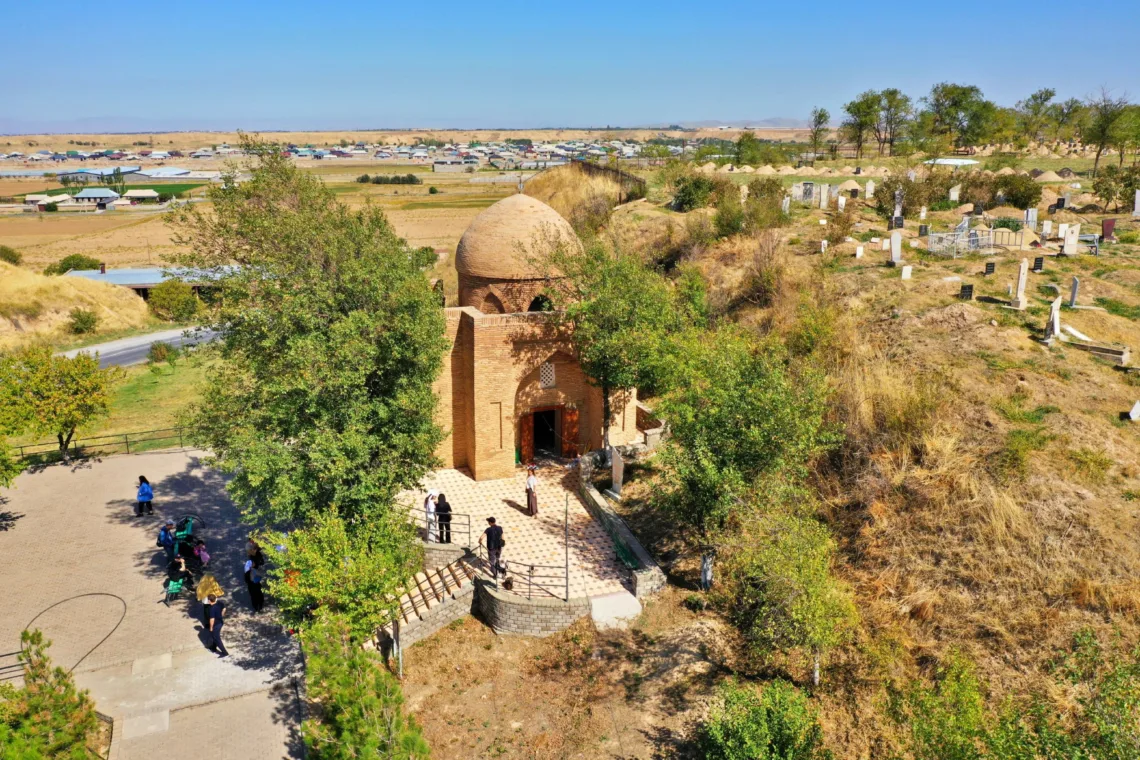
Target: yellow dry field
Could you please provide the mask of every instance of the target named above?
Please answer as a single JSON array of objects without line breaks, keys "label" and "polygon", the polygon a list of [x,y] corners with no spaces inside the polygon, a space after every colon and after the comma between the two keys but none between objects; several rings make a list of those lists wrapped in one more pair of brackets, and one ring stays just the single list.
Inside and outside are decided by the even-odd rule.
[{"label": "yellow dry field", "polygon": [[175,249],[162,215],[157,213],[135,214],[116,211],[104,214],[70,213],[0,216],[0,244],[11,246],[21,252],[24,265],[38,271],[68,255],[78,253],[94,257],[112,267],[160,265]]},{"label": "yellow dry field", "polygon": [[0,261],[0,350],[14,347],[39,339],[58,341],[65,337],[70,311],[76,307],[96,312],[99,332],[121,331],[143,326],[149,320],[145,302],[132,291],[128,289],[71,277],[47,277]]}]

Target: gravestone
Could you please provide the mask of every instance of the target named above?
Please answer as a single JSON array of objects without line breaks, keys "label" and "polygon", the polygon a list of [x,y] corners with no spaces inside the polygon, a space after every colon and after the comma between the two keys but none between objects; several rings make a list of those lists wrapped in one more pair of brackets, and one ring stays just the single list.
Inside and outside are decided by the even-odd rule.
[{"label": "gravestone", "polygon": [[827,250],[828,245],[828,241],[825,239],[821,241],[821,253],[825,253]]},{"label": "gravestone", "polygon": [[922,223],[919,227],[919,237],[925,237],[929,236],[930,226]]},{"label": "gravestone", "polygon": [[784,196],[782,201],[781,206],[782,213],[786,215],[790,213],[790,203],[792,198],[788,196]]},{"label": "gravestone", "polygon": [[960,291],[958,296],[959,300],[972,301],[974,297],[974,285],[962,283]]},{"label": "gravestone", "polygon": [[895,190],[894,197],[895,205],[893,217],[900,218],[903,216],[903,201],[904,195],[902,189],[900,188]]},{"label": "gravestone", "polygon": [[1067,223],[1059,223],[1057,227],[1057,236],[1063,243],[1066,237],[1067,231],[1070,225]]},{"label": "gravestone", "polygon": [[819,189],[819,208],[825,210],[828,208],[830,197],[830,188],[828,184],[822,184]]},{"label": "gravestone", "polygon": [[924,221],[927,215],[927,207],[923,205],[920,209],[920,213],[919,218]]},{"label": "gravestone", "polygon": [[912,266],[908,265],[902,267],[901,274],[901,280],[907,280],[911,279],[912,270]]},{"label": "gravestone", "polygon": [[802,201],[806,203],[811,204],[813,201],[815,190],[815,186],[813,182],[806,181],[802,183]]},{"label": "gravestone", "polygon": [[1038,217],[1038,212],[1036,208],[1030,208],[1025,210],[1025,226],[1029,228],[1032,231],[1036,232]]},{"label": "gravestone", "polygon": [[1066,255],[1076,255],[1079,241],[1080,224],[1069,226],[1065,233],[1062,249],[1062,253]]},{"label": "gravestone", "polygon": [[1036,273],[1044,272],[1044,256],[1039,256],[1035,257],[1032,271]]},{"label": "gravestone", "polygon": [[1025,293],[1028,277],[1028,259],[1023,258],[1020,263],[1017,283],[1015,293],[1011,301],[1011,307],[1017,310],[1024,310],[1027,305]]},{"label": "gravestone", "polygon": [[912,182],[916,181],[917,175],[914,170],[908,170],[907,175],[908,180]]},{"label": "gravestone", "polygon": [[847,198],[841,195],[837,200],[837,207],[839,212],[844,212]]},{"label": "gravestone", "polygon": [[1044,338],[1046,342],[1050,341],[1054,338],[1059,337],[1061,333],[1060,314],[1062,299],[1059,295],[1051,304],[1048,320],[1046,325]]},{"label": "gravestone", "polygon": [[875,190],[875,184],[873,180],[867,180],[865,188],[865,199],[870,200],[873,198]]},{"label": "gravestone", "polygon": [[891,266],[899,266],[902,262],[902,237],[900,232],[896,231],[892,233],[890,240],[891,262]]},{"label": "gravestone", "polygon": [[886,251],[890,250],[890,237],[886,238],[881,238],[881,250]]},{"label": "gravestone", "polygon": [[1071,192],[1065,192],[1063,197],[1064,203],[1064,208],[1071,208],[1072,204],[1072,196]]},{"label": "gravestone", "polygon": [[1067,196],[1061,197],[1056,200],[1055,204],[1055,208],[1059,210],[1066,208],[1067,204]]},{"label": "gravestone", "polygon": [[1071,286],[1071,290],[1069,304],[1069,308],[1076,308],[1080,283],[1078,276],[1073,276]]},{"label": "gravestone", "polygon": [[1132,217],[1135,218],[1140,217],[1140,189],[1135,191],[1134,202],[1134,207],[1132,213]]},{"label": "gravestone", "polygon": [[1127,415],[1130,421],[1136,421],[1140,420],[1140,401],[1137,401]]},{"label": "gravestone", "polygon": [[605,494],[620,499],[623,484],[624,472],[624,462],[620,451],[615,447],[610,446],[611,458],[611,472],[612,482],[611,487]]},{"label": "gravestone", "polygon": [[1116,242],[1115,233],[1114,235],[1116,219],[1102,219],[1101,240],[1104,242]]},{"label": "gravestone", "polygon": [[993,275],[995,272],[995,262],[985,262],[984,275],[986,276]]},{"label": "gravestone", "polygon": [[855,259],[861,259],[864,254],[864,246],[857,246],[855,253]]},{"label": "gravestone", "polygon": [[792,185],[791,192],[791,199],[799,202],[803,202],[803,193],[804,187],[802,182],[797,182]]},{"label": "gravestone", "polygon": [[1042,240],[1048,239],[1051,235],[1053,231],[1053,224],[1052,220],[1046,220],[1042,222],[1042,229],[1041,236]]},{"label": "gravestone", "polygon": [[959,202],[960,198],[961,186],[960,184],[952,187],[949,190],[948,196],[950,201],[955,202]]},{"label": "gravestone", "polygon": [[856,167],[854,173],[857,177],[858,176],[862,174],[862,168],[860,167]]}]

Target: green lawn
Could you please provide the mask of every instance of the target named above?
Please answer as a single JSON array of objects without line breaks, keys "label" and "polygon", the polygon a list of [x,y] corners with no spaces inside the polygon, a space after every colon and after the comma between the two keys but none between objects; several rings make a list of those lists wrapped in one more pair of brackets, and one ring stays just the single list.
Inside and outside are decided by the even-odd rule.
[{"label": "green lawn", "polygon": [[[126,190],[151,189],[161,194],[181,194],[206,185],[208,183],[198,182],[189,182],[186,183],[126,184]],[[43,194],[52,195],[73,194],[78,192],[82,189],[107,189],[101,186],[89,185],[81,188],[57,188],[41,190],[34,193],[28,193],[18,197],[23,197],[29,194]]]}]

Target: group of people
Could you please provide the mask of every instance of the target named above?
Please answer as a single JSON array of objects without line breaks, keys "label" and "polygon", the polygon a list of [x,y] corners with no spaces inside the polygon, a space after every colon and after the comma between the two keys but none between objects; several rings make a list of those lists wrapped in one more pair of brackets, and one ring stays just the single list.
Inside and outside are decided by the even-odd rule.
[{"label": "group of people", "polygon": [[[209,649],[225,658],[229,654],[222,641],[222,630],[227,605],[221,598],[224,593],[214,576],[205,572],[209,570],[210,556],[204,541],[198,537],[181,547],[175,522],[167,518],[159,531],[157,545],[164,550],[168,575],[163,587],[170,588],[171,582],[197,591],[197,596],[202,605],[202,627],[209,635]],[[254,614],[261,612],[264,606],[265,555],[253,536],[249,536],[246,545],[246,557],[243,567],[243,574]],[[145,476],[139,476],[136,501],[135,516],[153,514],[154,489]],[[200,580],[195,590],[194,571],[199,572]],[[195,566],[193,572],[187,561]]]},{"label": "group of people", "polygon": [[428,492],[424,504],[427,538],[427,542],[451,544],[451,537],[452,509],[444,494],[432,490]]}]

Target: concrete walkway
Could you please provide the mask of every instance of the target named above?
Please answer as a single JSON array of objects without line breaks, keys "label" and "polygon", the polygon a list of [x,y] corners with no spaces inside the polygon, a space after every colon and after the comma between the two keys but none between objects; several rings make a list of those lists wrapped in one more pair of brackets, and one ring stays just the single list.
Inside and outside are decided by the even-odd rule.
[{"label": "concrete walkway", "polygon": [[[143,758],[278,758],[300,756],[298,680],[301,672],[297,645],[264,616],[252,615],[241,578],[245,535],[219,475],[201,464],[201,453],[181,450],[118,456],[44,468],[19,476],[13,489],[0,492],[0,580],[9,613],[0,618],[0,678],[6,673],[24,627],[40,628],[53,643],[49,652],[56,664],[73,669],[77,683],[90,691],[98,709],[116,720],[112,756],[116,760]],[[207,650],[197,602],[188,593],[168,607],[163,604],[164,556],[154,542],[163,516],[175,518],[193,512],[205,520],[204,535],[212,555],[211,569],[226,592],[228,613],[224,636],[231,657],[221,659]],[[155,488],[155,517],[134,518],[133,505],[137,475],[146,475]]]}]

